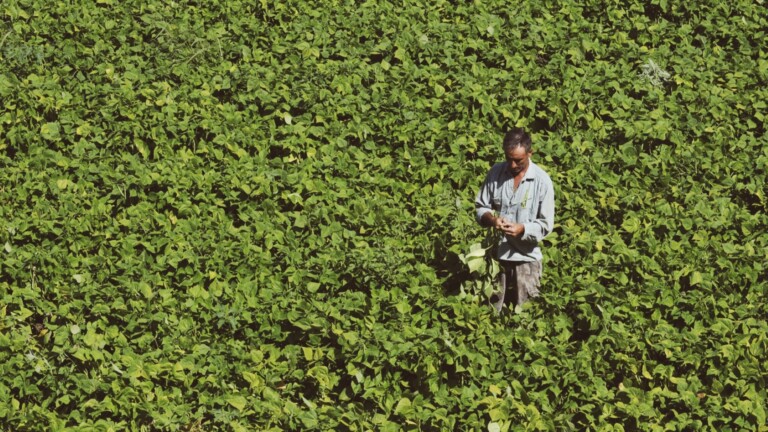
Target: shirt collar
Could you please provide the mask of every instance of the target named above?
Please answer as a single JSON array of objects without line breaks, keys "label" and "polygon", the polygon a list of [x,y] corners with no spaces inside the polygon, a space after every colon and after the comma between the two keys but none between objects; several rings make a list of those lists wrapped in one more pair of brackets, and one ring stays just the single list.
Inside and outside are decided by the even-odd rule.
[{"label": "shirt collar", "polygon": [[[535,180],[535,172],[533,172],[537,169],[537,165],[532,161],[530,161],[529,166],[521,182],[531,180]],[[505,168],[504,172],[509,176],[511,176],[511,173],[509,171],[509,165],[506,165]]]}]

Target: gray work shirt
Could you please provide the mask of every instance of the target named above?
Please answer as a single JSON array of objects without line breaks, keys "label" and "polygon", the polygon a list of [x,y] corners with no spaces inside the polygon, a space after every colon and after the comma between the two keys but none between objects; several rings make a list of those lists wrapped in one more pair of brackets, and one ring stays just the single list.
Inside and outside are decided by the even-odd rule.
[{"label": "gray work shirt", "polygon": [[485,213],[495,211],[500,216],[512,222],[524,224],[525,228],[523,236],[519,238],[503,235],[498,250],[498,258],[501,260],[529,262],[542,260],[542,253],[538,243],[553,230],[555,208],[553,184],[548,174],[542,169],[531,161],[527,170],[517,189],[514,188],[514,177],[509,171],[509,165],[505,162],[495,164],[491,169],[477,195],[475,204],[478,223]]}]

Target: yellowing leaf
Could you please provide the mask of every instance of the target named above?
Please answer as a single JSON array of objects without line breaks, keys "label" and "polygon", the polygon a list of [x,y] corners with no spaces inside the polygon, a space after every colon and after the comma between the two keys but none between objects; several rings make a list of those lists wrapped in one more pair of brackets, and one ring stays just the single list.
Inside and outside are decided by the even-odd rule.
[{"label": "yellowing leaf", "polygon": [[58,188],[62,190],[66,189],[68,187],[69,183],[70,182],[66,179],[58,179],[56,183]]}]

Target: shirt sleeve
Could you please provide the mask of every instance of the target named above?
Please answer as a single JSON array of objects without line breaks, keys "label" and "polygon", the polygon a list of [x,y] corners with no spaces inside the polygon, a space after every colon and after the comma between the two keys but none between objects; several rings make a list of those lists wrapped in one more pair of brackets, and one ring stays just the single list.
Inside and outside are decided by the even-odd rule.
[{"label": "shirt sleeve", "polygon": [[475,204],[477,222],[480,223],[483,215],[493,211],[492,205],[493,195],[492,185],[494,176],[494,166],[488,173],[476,197]]},{"label": "shirt sleeve", "polygon": [[550,177],[544,177],[542,186],[537,200],[538,208],[535,219],[531,222],[524,224],[525,230],[522,240],[539,242],[553,230],[555,211],[554,189]]}]

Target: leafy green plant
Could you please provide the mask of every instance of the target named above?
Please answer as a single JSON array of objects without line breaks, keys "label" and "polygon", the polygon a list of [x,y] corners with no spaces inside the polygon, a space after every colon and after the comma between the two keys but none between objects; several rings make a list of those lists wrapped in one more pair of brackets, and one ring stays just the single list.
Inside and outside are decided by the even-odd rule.
[{"label": "leafy green plant", "polygon": [[467,295],[476,297],[480,295],[485,298],[490,298],[493,292],[498,291],[498,283],[497,279],[500,271],[500,266],[495,256],[495,252],[498,241],[498,236],[493,230],[488,230],[485,240],[481,243],[477,243],[470,245],[466,254],[460,254],[459,258],[467,267],[472,278],[461,286],[461,293],[463,297]]},{"label": "leafy green plant", "polygon": [[[768,16],[760,2],[574,2],[509,4],[501,2],[225,2],[81,1],[66,3],[18,0],[0,6],[0,425],[6,430],[761,430],[766,422],[766,262],[768,258],[765,123],[767,63],[763,49]],[[536,162],[546,167],[556,186],[557,224],[546,245],[542,296],[515,314],[495,316],[484,301],[497,276],[491,240],[474,220],[471,202],[488,167],[500,157],[499,139],[513,125],[533,131]]]}]

